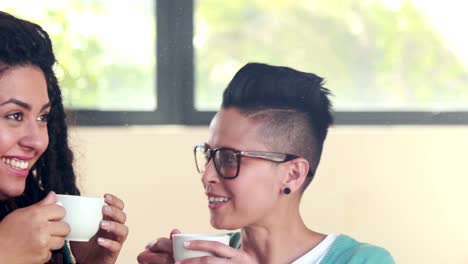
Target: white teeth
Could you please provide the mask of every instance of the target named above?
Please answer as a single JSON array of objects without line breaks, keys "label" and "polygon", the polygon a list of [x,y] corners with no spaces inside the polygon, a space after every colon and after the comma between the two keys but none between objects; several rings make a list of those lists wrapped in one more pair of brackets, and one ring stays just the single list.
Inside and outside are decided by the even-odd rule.
[{"label": "white teeth", "polygon": [[29,166],[29,162],[27,161],[15,159],[11,159],[3,157],[2,156],[2,161],[6,164],[15,169],[19,170],[23,170],[28,168]]},{"label": "white teeth", "polygon": [[229,201],[229,198],[225,197],[208,197],[209,202],[214,203],[220,203]]}]

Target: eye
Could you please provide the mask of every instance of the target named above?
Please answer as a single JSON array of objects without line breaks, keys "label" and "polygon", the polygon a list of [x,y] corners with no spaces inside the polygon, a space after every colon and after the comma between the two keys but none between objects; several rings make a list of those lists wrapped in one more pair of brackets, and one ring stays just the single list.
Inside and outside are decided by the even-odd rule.
[{"label": "eye", "polygon": [[229,150],[222,150],[224,151],[219,151],[219,154],[218,159],[221,165],[231,167],[237,166],[237,157],[235,153]]},{"label": "eye", "polygon": [[46,113],[42,115],[37,118],[37,122],[38,121],[42,122],[47,123],[49,119],[49,113]]},{"label": "eye", "polygon": [[17,112],[7,115],[7,118],[13,120],[18,121],[22,121],[23,119],[23,113],[20,112]]}]

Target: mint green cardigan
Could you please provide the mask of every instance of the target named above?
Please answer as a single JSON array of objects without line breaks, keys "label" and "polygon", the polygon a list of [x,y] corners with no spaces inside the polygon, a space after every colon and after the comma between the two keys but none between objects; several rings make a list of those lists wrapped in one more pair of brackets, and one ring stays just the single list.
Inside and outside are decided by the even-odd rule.
[{"label": "mint green cardigan", "polygon": [[[331,246],[327,254],[325,255],[320,264],[393,264],[395,263],[389,252],[382,248],[365,243],[361,243],[346,235],[339,235]],[[240,248],[241,244],[241,236],[239,232],[234,233],[230,233],[231,238],[230,241],[230,246],[234,248]]]},{"label": "mint green cardigan", "polygon": [[66,264],[74,264],[72,254],[67,242],[64,246],[61,250],[63,254],[64,258],[63,263]]}]

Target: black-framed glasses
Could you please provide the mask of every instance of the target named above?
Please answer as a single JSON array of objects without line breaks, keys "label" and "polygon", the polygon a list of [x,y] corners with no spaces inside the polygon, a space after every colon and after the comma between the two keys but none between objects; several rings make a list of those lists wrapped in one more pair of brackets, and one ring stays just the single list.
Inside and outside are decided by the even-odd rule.
[{"label": "black-framed glasses", "polygon": [[240,169],[241,157],[247,157],[256,158],[270,161],[278,163],[286,162],[300,157],[299,156],[290,154],[274,152],[258,151],[242,151],[227,147],[223,147],[212,149],[206,145],[198,145],[194,147],[194,153],[196,166],[198,173],[203,173],[211,159],[213,159],[215,168],[219,175],[225,179],[233,179],[238,176]]}]

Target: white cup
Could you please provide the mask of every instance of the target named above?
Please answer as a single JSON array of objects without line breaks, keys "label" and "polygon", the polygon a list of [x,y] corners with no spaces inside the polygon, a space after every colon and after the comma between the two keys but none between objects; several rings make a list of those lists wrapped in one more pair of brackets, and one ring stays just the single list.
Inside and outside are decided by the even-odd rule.
[{"label": "white cup", "polygon": [[105,204],[104,202],[104,198],[79,196],[73,195],[57,195],[57,204],[62,206],[65,208],[66,214],[62,220],[70,225],[71,231],[66,237],[65,239],[71,241],[80,241],[87,242],[98,232],[100,223],[103,218],[102,209]]},{"label": "white cup", "polygon": [[199,240],[217,241],[222,243],[226,245],[229,245],[230,236],[225,234],[174,234],[173,236],[172,234],[174,261],[180,261],[188,258],[192,258],[206,256],[213,256],[213,254],[209,252],[199,251],[193,250],[189,250],[184,247],[184,241]]}]

